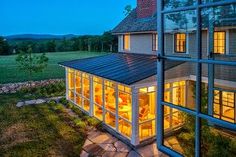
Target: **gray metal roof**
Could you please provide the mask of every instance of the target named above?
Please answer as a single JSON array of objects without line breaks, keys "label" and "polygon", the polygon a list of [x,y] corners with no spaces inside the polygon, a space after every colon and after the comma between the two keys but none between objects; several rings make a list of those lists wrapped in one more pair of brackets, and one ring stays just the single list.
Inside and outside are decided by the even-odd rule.
[{"label": "gray metal roof", "polygon": [[[128,53],[115,53],[111,54],[102,56],[75,60],[59,63],[60,65],[78,70],[84,72],[104,78],[117,82],[124,84],[129,85],[147,78],[157,74],[157,56],[153,55],[134,54]],[[166,69],[169,69],[182,63],[184,62],[170,62],[166,61]]]},{"label": "gray metal roof", "polygon": [[114,28],[111,32],[115,34],[116,33],[124,33],[139,32],[152,31],[156,31],[157,29],[157,19],[156,14],[151,17],[145,18],[137,18],[137,13],[135,8],[127,17]]}]

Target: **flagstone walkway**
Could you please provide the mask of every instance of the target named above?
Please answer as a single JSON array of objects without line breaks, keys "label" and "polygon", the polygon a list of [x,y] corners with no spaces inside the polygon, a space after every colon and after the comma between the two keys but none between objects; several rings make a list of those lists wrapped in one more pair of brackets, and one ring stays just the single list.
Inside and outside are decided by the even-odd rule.
[{"label": "flagstone walkway", "polygon": [[101,132],[97,130],[94,130],[89,133],[85,143],[83,147],[83,151],[82,151],[80,156],[83,157],[87,157],[91,156],[96,157],[168,157],[165,154],[157,150],[156,145],[155,143],[140,148],[136,150],[131,149],[131,148],[121,141],[119,140],[115,137],[110,134],[105,132]]}]

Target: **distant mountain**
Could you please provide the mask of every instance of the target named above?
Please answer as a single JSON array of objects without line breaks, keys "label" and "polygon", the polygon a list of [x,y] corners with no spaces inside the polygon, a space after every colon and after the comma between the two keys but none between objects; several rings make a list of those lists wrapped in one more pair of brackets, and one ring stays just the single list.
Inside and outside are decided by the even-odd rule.
[{"label": "distant mountain", "polygon": [[16,39],[21,40],[27,39],[34,40],[38,40],[53,39],[62,39],[64,38],[69,39],[75,37],[77,37],[77,35],[70,34],[64,35],[58,35],[42,34],[21,34],[17,35],[13,35],[7,36],[4,37],[8,40],[18,40]]}]

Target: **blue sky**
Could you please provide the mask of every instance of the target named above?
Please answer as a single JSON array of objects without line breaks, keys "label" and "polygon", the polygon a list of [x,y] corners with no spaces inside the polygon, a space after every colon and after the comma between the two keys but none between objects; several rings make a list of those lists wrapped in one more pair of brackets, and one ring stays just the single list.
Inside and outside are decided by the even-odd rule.
[{"label": "blue sky", "polygon": [[136,5],[136,0],[0,0],[0,17],[1,21],[0,28],[0,35],[27,34],[62,34],[75,34],[79,35],[88,34],[101,34],[105,31],[110,30],[118,24],[124,17],[123,11],[125,6],[130,3],[134,8]]}]

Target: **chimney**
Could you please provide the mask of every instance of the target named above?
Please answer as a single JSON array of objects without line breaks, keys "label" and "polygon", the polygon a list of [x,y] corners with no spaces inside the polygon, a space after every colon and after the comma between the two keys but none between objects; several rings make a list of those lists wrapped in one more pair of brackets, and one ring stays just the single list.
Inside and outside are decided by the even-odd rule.
[{"label": "chimney", "polygon": [[157,9],[157,1],[155,0],[137,0],[137,14],[138,18],[143,18],[150,17],[155,14],[155,13]]}]

